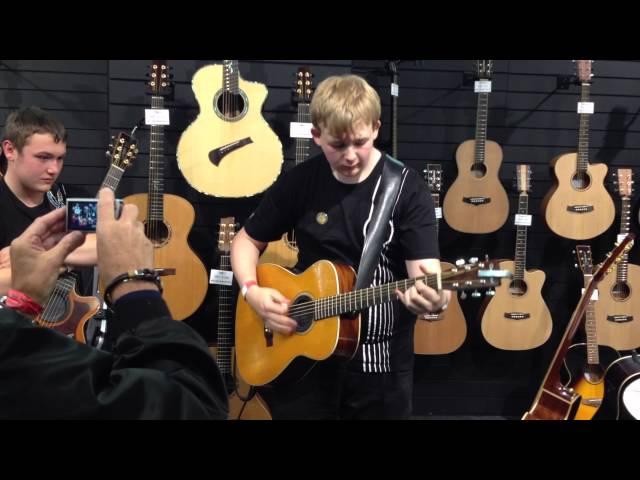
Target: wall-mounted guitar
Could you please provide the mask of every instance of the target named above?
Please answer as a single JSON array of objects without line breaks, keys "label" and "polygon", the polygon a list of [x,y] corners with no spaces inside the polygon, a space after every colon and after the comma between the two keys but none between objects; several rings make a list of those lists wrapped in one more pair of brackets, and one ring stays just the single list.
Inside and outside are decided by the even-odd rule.
[{"label": "wall-mounted guitar", "polygon": [[[154,268],[175,269],[175,275],[163,277],[163,295],[174,320],[182,320],[192,315],[203,302],[208,288],[208,279],[205,267],[188,244],[187,237],[194,223],[195,213],[193,206],[182,197],[164,193],[164,160],[163,156],[164,134],[162,125],[150,125],[150,142],[148,194],[134,194],[123,199],[125,203],[135,204],[140,211],[139,219],[144,223],[146,236],[151,240],[154,246]],[[172,86],[165,61],[158,60],[152,64],[149,84],[151,91],[151,108],[160,110],[164,109],[164,97],[171,94]]]},{"label": "wall-mounted guitar", "polygon": [[517,219],[521,219],[516,225],[515,261],[500,261],[499,268],[514,271],[514,279],[509,283],[505,283],[496,288],[495,296],[487,298],[481,313],[481,330],[487,342],[497,348],[505,350],[526,350],[538,347],[547,341],[552,331],[552,320],[550,312],[541,294],[546,274],[540,270],[526,270],[526,263],[528,211],[528,193],[530,189],[530,166],[522,164],[516,167],[517,188],[520,193]]},{"label": "wall-mounted guitar", "polygon": [[[41,326],[54,329],[77,340],[82,343],[86,343],[85,327],[89,319],[95,315],[100,308],[100,300],[94,296],[81,296],[77,294],[75,288],[78,279],[73,271],[60,275],[49,298],[44,306],[44,311],[35,318],[35,322]],[[134,160],[138,151],[135,138],[126,133],[121,132],[114,138],[107,155],[111,162],[109,169],[102,183],[100,188],[108,187],[115,192],[124,173]]]},{"label": "wall-mounted guitar", "polygon": [[297,275],[278,265],[264,264],[257,266],[257,281],[261,286],[277,288],[291,303],[287,314],[298,322],[297,331],[290,335],[284,335],[264,329],[264,322],[239,294],[236,312],[236,355],[240,375],[251,385],[263,385],[273,381],[282,375],[288,381],[303,376],[319,361],[333,356],[343,359],[351,359],[358,348],[360,337],[360,318],[359,311],[372,306],[396,300],[395,289],[406,292],[419,279],[436,289],[440,283],[442,289],[457,290],[494,287],[502,279],[510,276],[511,272],[493,269],[492,261],[469,264],[436,274],[398,281],[373,287],[351,291],[356,282],[353,268],[321,259],[302,273]]},{"label": "wall-mounted guitar", "polygon": [[[595,314],[598,338],[598,344],[610,346],[619,351],[631,350],[640,347],[640,293],[636,292],[634,288],[640,288],[640,266],[628,263],[628,255],[625,254],[617,267],[616,276],[610,276],[603,280],[600,286],[600,297],[595,306]],[[618,168],[617,173],[618,190],[621,197],[620,230],[620,235],[629,234],[631,218],[632,170],[628,168]]]},{"label": "wall-mounted guitar", "polygon": [[[218,285],[218,329],[217,346],[214,351],[219,368],[227,387],[229,406],[229,419],[258,420],[270,420],[271,416],[268,409],[262,399],[242,379],[238,377],[233,364],[233,308],[232,287],[228,285]],[[220,220],[219,231],[218,250],[220,254],[220,270],[231,272],[230,250],[236,227],[234,217],[225,217]]]},{"label": "wall-mounted guitar", "polygon": [[[414,331],[414,353],[422,355],[434,355],[450,353],[458,349],[465,340],[467,333],[466,321],[457,296],[453,294],[447,309],[439,314],[432,314],[425,320],[421,316],[417,318]],[[441,166],[437,164],[428,164],[424,172],[426,181],[429,187],[435,208],[439,208],[439,200],[442,182],[442,175]],[[447,270],[453,268],[452,264],[440,261],[442,269]],[[438,229],[439,220],[437,220],[436,229]]]},{"label": "wall-mounted guitar", "polygon": [[[292,267],[298,262],[298,249],[295,237],[295,231],[291,231],[284,234],[279,241],[270,242],[260,257],[259,263],[272,263],[288,267]],[[293,101],[297,106],[297,114],[296,121],[303,123],[311,123],[310,107],[310,103],[313,92],[312,74],[308,68],[299,68],[296,75],[296,80],[293,92]],[[295,156],[295,165],[302,163],[308,159],[310,142],[310,138],[300,138],[296,137],[295,140],[296,151]]]},{"label": "wall-mounted guitar", "polygon": [[391,74],[391,153],[391,157],[398,158],[398,114],[399,74],[398,68],[401,61],[399,60],[387,60],[387,68]]},{"label": "wall-mounted guitar", "polygon": [[[563,381],[564,385],[573,389],[580,397],[580,404],[574,417],[575,420],[591,420],[601,404],[604,394],[604,374],[606,367],[619,357],[618,352],[610,347],[599,346],[597,339],[597,326],[594,308],[601,300],[592,298],[588,301],[585,312],[585,323],[586,343],[577,343],[570,346],[565,359],[563,374],[567,376]],[[576,245],[576,254],[579,266],[583,274],[585,288],[588,285],[593,275],[593,267],[591,249],[589,245]],[[622,257],[626,256],[625,252]]]},{"label": "wall-mounted guitar", "polygon": [[283,154],[281,142],[260,113],[267,95],[267,89],[263,84],[246,81],[240,78],[237,60],[225,60],[223,65],[210,65],[197,70],[192,80],[192,87],[200,108],[199,116],[181,135],[177,149],[178,166],[185,178],[193,188],[204,194],[222,197],[248,197],[264,191],[275,181],[282,168]]},{"label": "wall-mounted guitar", "polygon": [[613,201],[603,184],[608,170],[606,164],[589,164],[589,126],[590,116],[594,109],[593,105],[590,101],[591,74],[592,60],[577,60],[577,78],[581,83],[581,92],[578,110],[580,121],[578,143],[578,152],[560,155],[552,160],[551,164],[556,178],[554,184],[544,198],[541,205],[546,223],[553,232],[562,237],[577,240],[591,239],[607,230],[614,222],[615,210]]},{"label": "wall-mounted guitar", "polygon": [[536,396],[530,410],[523,415],[523,420],[565,420],[573,418],[579,406],[579,396],[571,387],[567,387],[562,381],[561,377],[567,352],[578,328],[582,322],[589,302],[596,287],[606,275],[612,271],[615,263],[620,261],[622,255],[628,251],[633,244],[634,234],[628,234],[615,248],[598,268],[586,287],[570,320]]},{"label": "wall-mounted guitar", "polygon": [[443,204],[443,214],[446,221],[453,229],[465,233],[480,234],[493,232],[499,229],[508,220],[509,204],[506,192],[500,181],[498,176],[503,157],[501,147],[495,142],[487,139],[488,102],[493,66],[493,60],[476,60],[475,66],[478,79],[476,83],[479,91],[478,95],[475,140],[467,140],[460,145],[456,152],[456,161],[459,175],[446,193]]}]

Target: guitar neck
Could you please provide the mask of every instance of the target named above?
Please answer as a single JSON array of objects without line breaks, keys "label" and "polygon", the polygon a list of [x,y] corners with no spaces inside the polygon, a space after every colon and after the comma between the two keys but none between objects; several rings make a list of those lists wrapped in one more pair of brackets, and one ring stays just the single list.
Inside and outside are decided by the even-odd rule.
[{"label": "guitar neck", "polygon": [[[522,281],[524,278],[524,273],[526,269],[527,236],[527,226],[521,225],[517,225],[516,229],[517,231],[516,236],[515,259],[514,280]],[[528,194],[523,192],[519,197],[519,202],[518,213],[524,215],[528,214]]]},{"label": "guitar neck", "polygon": [[124,169],[120,168],[113,164],[111,164],[109,170],[106,175],[101,185],[101,188],[108,188],[115,192],[117,189],[124,173]]},{"label": "guitar neck", "polygon": [[[585,328],[587,343],[587,360],[589,365],[597,365],[600,363],[599,358],[599,351],[597,341],[597,335],[595,315],[595,300],[589,300],[586,306],[585,315]],[[588,286],[593,276],[585,273],[584,278],[585,289]]]},{"label": "guitar neck", "polygon": [[[147,216],[147,223],[152,226],[155,223],[162,223],[164,218],[164,158],[163,154],[164,150],[164,133],[163,126],[153,124],[150,128],[150,145],[149,168],[148,193]],[[152,96],[151,108],[156,109],[160,109],[164,108],[164,98],[160,96]],[[158,229],[150,228],[149,231],[155,231]]]},{"label": "guitar neck", "polygon": [[[393,158],[397,158],[398,154],[398,137],[397,133],[398,127],[398,97],[395,95],[391,95],[392,117],[391,127],[392,153]],[[392,78],[392,84],[398,84],[398,73],[394,71]]]},{"label": "guitar neck", "polygon": [[476,120],[475,151],[474,164],[480,164],[484,163],[485,157],[485,148],[487,136],[488,110],[489,93],[485,92],[480,92],[478,95]]},{"label": "guitar neck", "polygon": [[[577,166],[577,172],[583,175],[586,173],[589,165],[589,130],[590,114],[586,113],[579,113],[579,132],[578,143]],[[590,84],[584,82],[581,87],[581,91],[580,102],[589,102],[590,94]]]},{"label": "guitar neck", "polygon": [[235,95],[239,93],[239,71],[238,60],[224,60],[223,65],[223,89],[225,93],[229,93]]},{"label": "guitar neck", "polygon": [[[233,308],[232,287],[225,285],[218,285],[218,308],[217,353],[217,362],[222,374],[231,374],[232,370],[231,364],[233,343],[232,338],[232,314]],[[230,256],[227,254],[220,255],[220,270],[229,271],[231,270]]]},{"label": "guitar neck", "polygon": [[[299,138],[295,137],[296,153],[295,166],[307,160],[309,154],[310,138]],[[309,103],[300,102],[297,106],[297,122],[302,123],[311,123],[310,107]]]},{"label": "guitar neck", "polygon": [[[434,208],[438,208],[440,205],[440,194],[438,193],[432,193],[431,195],[434,204]],[[436,238],[439,234],[439,219],[436,219]]]},{"label": "guitar neck", "polygon": [[[630,230],[631,208],[631,201],[629,197],[622,197],[621,202],[621,207],[620,234],[628,234]],[[626,283],[628,278],[628,253],[624,253],[619,264],[617,265],[616,278],[617,282]]]}]

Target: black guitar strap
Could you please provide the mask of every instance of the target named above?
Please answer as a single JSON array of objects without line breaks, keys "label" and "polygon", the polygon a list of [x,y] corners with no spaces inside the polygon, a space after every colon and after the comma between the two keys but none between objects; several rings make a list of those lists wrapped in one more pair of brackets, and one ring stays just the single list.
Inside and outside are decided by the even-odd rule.
[{"label": "black guitar strap", "polygon": [[358,271],[356,283],[354,290],[365,288],[369,287],[381,250],[387,225],[398,195],[404,166],[401,162],[386,154],[384,161],[382,176],[375,201],[373,217],[368,227]]}]

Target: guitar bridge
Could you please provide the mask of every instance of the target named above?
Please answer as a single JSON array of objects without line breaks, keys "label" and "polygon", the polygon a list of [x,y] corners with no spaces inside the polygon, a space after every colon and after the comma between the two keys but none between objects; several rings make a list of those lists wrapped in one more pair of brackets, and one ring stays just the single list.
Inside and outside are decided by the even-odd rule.
[{"label": "guitar bridge", "polygon": [[573,213],[589,213],[594,211],[594,207],[591,205],[569,205],[571,206],[567,206],[567,211]]},{"label": "guitar bridge", "polygon": [[606,320],[616,323],[623,323],[633,321],[633,315],[608,315]]},{"label": "guitar bridge", "polygon": [[466,203],[477,206],[487,204],[491,202],[491,198],[489,197],[463,197],[463,203]]},{"label": "guitar bridge", "polygon": [[236,150],[246,145],[253,143],[252,139],[249,137],[245,138],[214,149],[209,152],[209,159],[215,166],[219,166],[220,163],[223,157]]},{"label": "guitar bridge", "polygon": [[531,318],[529,313],[521,312],[508,312],[504,314],[504,317],[511,320],[522,320]]}]

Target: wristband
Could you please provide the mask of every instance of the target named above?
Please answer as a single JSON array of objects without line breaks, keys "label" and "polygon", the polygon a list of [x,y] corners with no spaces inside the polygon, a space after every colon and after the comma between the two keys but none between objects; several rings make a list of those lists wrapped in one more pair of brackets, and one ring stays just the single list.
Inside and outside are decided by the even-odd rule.
[{"label": "wristband", "polygon": [[245,300],[248,291],[250,287],[258,285],[256,284],[258,283],[254,280],[249,280],[242,286],[241,291],[242,296]]},{"label": "wristband", "polygon": [[161,294],[163,293],[162,285],[158,271],[154,269],[148,269],[144,269],[129,271],[115,277],[105,289],[104,298],[108,306],[111,307],[112,303],[111,294],[113,291],[119,284],[137,280],[142,281],[149,281],[155,283]]},{"label": "wristband", "polygon": [[23,313],[27,315],[32,315],[37,316],[43,311],[43,307],[26,294],[16,290],[11,289],[7,292],[7,296],[3,300],[4,305],[7,307]]}]

